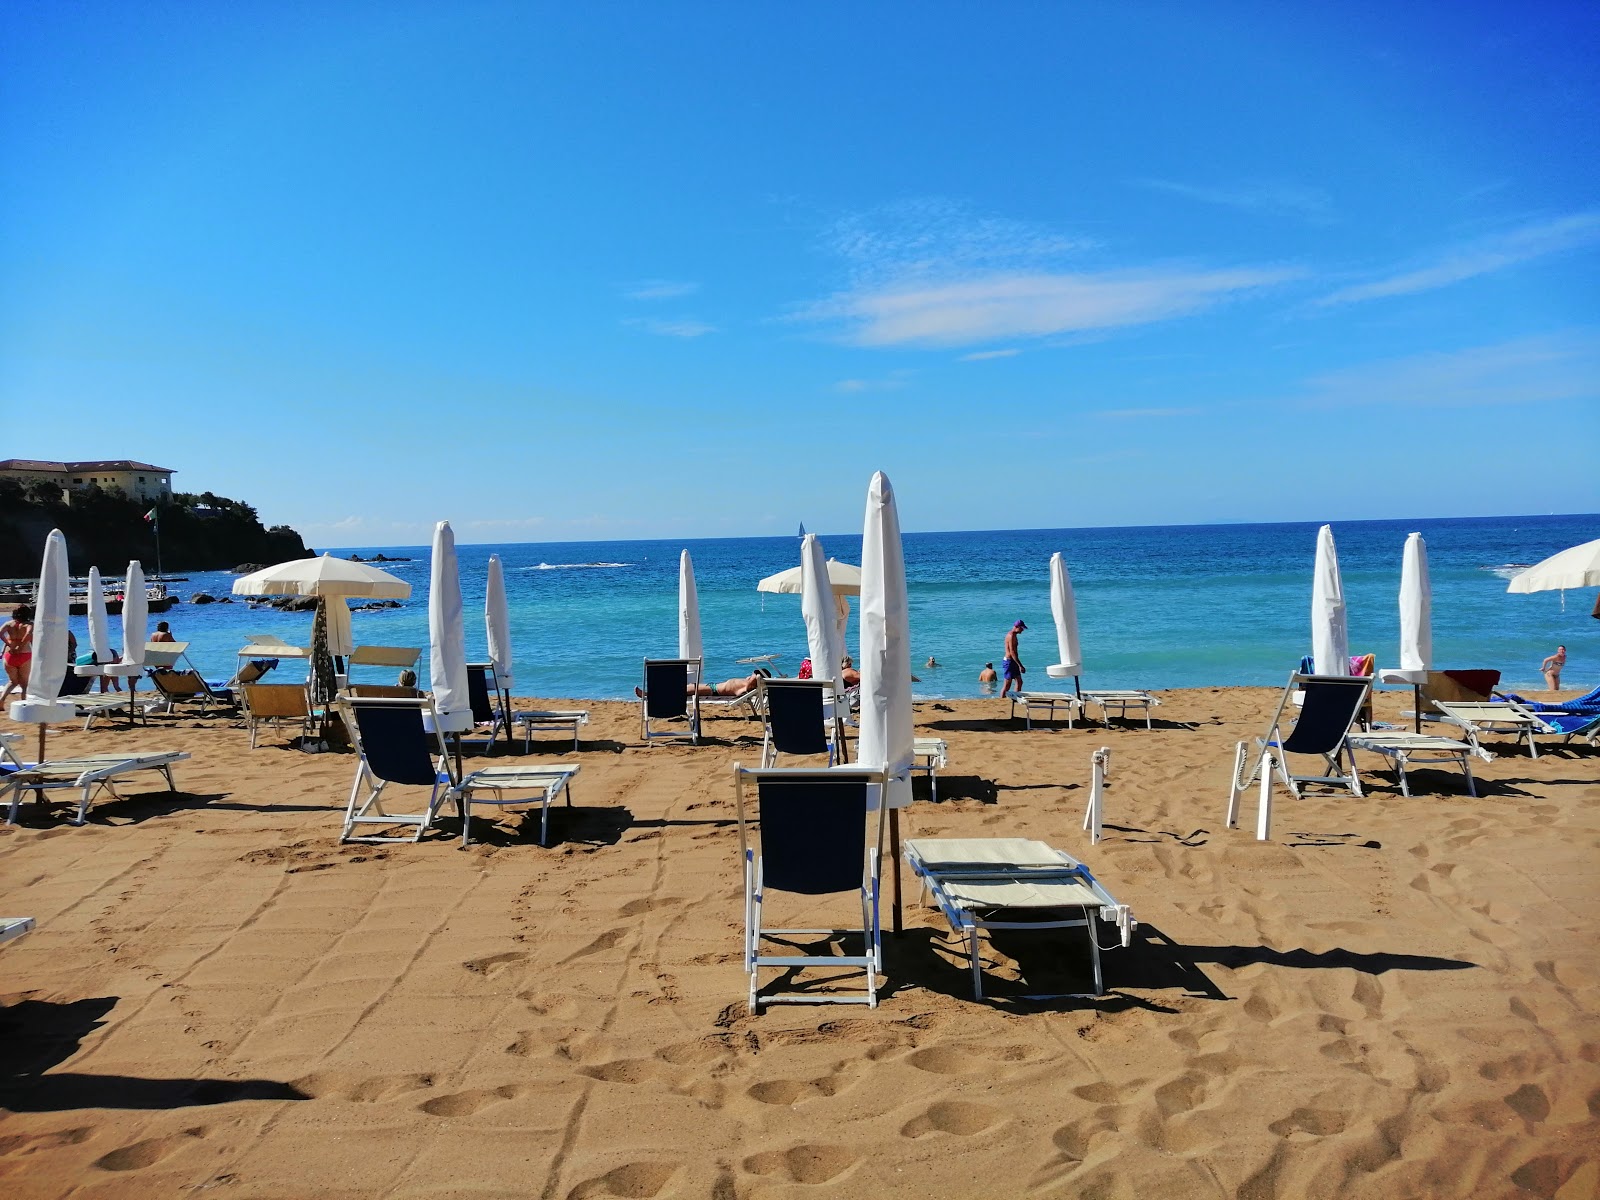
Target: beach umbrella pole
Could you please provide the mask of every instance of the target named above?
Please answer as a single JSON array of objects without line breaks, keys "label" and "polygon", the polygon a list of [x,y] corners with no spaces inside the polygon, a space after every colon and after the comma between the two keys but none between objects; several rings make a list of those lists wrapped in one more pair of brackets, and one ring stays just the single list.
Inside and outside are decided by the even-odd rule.
[{"label": "beach umbrella pole", "polygon": [[892,882],[893,900],[892,933],[897,936],[903,933],[902,884],[900,842],[900,813],[898,808],[891,808],[889,813],[890,823],[890,854],[892,861]]}]

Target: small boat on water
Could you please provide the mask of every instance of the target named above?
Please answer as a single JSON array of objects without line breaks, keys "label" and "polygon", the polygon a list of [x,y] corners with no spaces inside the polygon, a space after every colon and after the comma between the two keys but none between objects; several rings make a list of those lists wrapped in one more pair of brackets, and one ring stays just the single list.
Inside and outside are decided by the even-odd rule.
[{"label": "small boat on water", "polygon": [[[18,604],[35,604],[35,587],[31,584],[0,587],[0,611],[7,611]],[[180,602],[180,597],[169,592],[164,582],[148,584],[146,591],[148,611],[152,613],[166,612],[175,604]],[[69,597],[69,613],[75,616],[85,616],[88,612],[88,598],[86,585],[75,582]],[[124,597],[119,587],[109,586],[104,589],[107,615],[121,615]]]}]

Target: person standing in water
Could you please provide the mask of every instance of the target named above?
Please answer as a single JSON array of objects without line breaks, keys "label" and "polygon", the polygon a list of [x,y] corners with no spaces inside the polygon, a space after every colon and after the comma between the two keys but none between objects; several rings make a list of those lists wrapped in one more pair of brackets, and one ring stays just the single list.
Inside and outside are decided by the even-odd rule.
[{"label": "person standing in water", "polygon": [[1561,673],[1566,661],[1566,649],[1565,645],[1559,645],[1555,654],[1546,657],[1541,664],[1541,670],[1546,682],[1547,688],[1552,691],[1559,691],[1561,686],[1560,679]]},{"label": "person standing in water", "polygon": [[1014,683],[1018,695],[1023,691],[1023,676],[1025,669],[1020,659],[1019,633],[1027,630],[1026,623],[1018,619],[1006,636],[1004,646],[1004,680],[999,697],[1005,698]]}]

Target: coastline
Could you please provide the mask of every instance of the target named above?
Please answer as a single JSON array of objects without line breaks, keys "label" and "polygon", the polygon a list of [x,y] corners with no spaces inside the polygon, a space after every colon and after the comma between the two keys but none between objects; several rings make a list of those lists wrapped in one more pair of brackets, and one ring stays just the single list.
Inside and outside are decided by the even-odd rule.
[{"label": "coastline", "polygon": [[[908,887],[905,935],[889,939],[879,1008],[774,1007],[749,1017],[739,959],[740,875],[729,768],[759,758],[759,727],[734,716],[709,719],[705,746],[639,746],[637,704],[595,702],[579,754],[556,734],[537,742],[535,761],[580,763],[571,809],[553,810],[550,848],[511,815],[479,823],[465,852],[450,818],[418,845],[337,845],[354,757],[289,750],[270,732],[255,752],[232,720],[160,717],[137,729],[51,730],[52,753],[137,747],[189,750],[176,799],[154,791],[96,804],[84,829],[36,818],[0,831],[0,892],[40,928],[0,952],[6,1039],[28,1053],[0,1089],[0,1185],[19,1199],[82,1192],[140,1199],[211,1186],[241,1195],[797,1196],[806,1194],[1007,1195],[1039,1190],[1118,1196],[1578,1195],[1593,1190],[1597,1062],[1600,794],[1594,749],[1504,754],[1475,768],[1480,797],[1467,797],[1457,771],[1417,769],[1406,800],[1387,771],[1364,770],[1368,795],[1279,801],[1276,842],[1221,824],[1235,741],[1261,733],[1278,689],[1235,687],[1163,691],[1154,727],[1026,731],[993,700],[919,703],[916,732],[950,745],[935,804],[919,779],[908,836],[1036,836],[1081,857],[1141,922],[1133,948],[1105,951],[1106,998],[1029,1002],[1024,993],[1081,989],[1088,960],[1081,932],[1001,935],[984,944],[987,999],[974,1002],[960,945]],[[1092,848],[1080,828],[1093,749],[1112,747],[1106,840]],[[1408,695],[1378,693],[1378,719],[1399,723]]]}]

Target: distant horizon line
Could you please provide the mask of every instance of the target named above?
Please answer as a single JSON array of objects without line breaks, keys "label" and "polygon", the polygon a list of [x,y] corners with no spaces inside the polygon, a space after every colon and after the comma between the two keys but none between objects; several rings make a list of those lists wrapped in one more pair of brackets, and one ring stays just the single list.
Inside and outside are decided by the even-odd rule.
[{"label": "distant horizon line", "polygon": [[[1600,513],[1547,513],[1436,517],[1367,518],[1335,520],[1262,521],[1241,519],[1216,521],[1086,526],[1013,527],[957,530],[902,530],[903,537],[946,536],[972,534],[1031,534],[1061,532],[1098,532],[1110,530],[1153,530],[1186,528],[1319,526],[1403,524],[1415,522],[1443,523],[1448,522],[1569,519],[1592,518],[1600,522]],[[457,541],[457,546],[537,546],[631,544],[660,543],[684,545],[756,540],[799,541],[796,534],[758,534],[709,537],[651,537],[579,539],[569,538],[546,541]],[[341,546],[326,545],[314,551],[318,554],[342,551],[429,550],[430,542],[397,543],[364,543]],[[814,534],[823,541],[836,537],[859,537],[859,533],[836,532]]]}]

